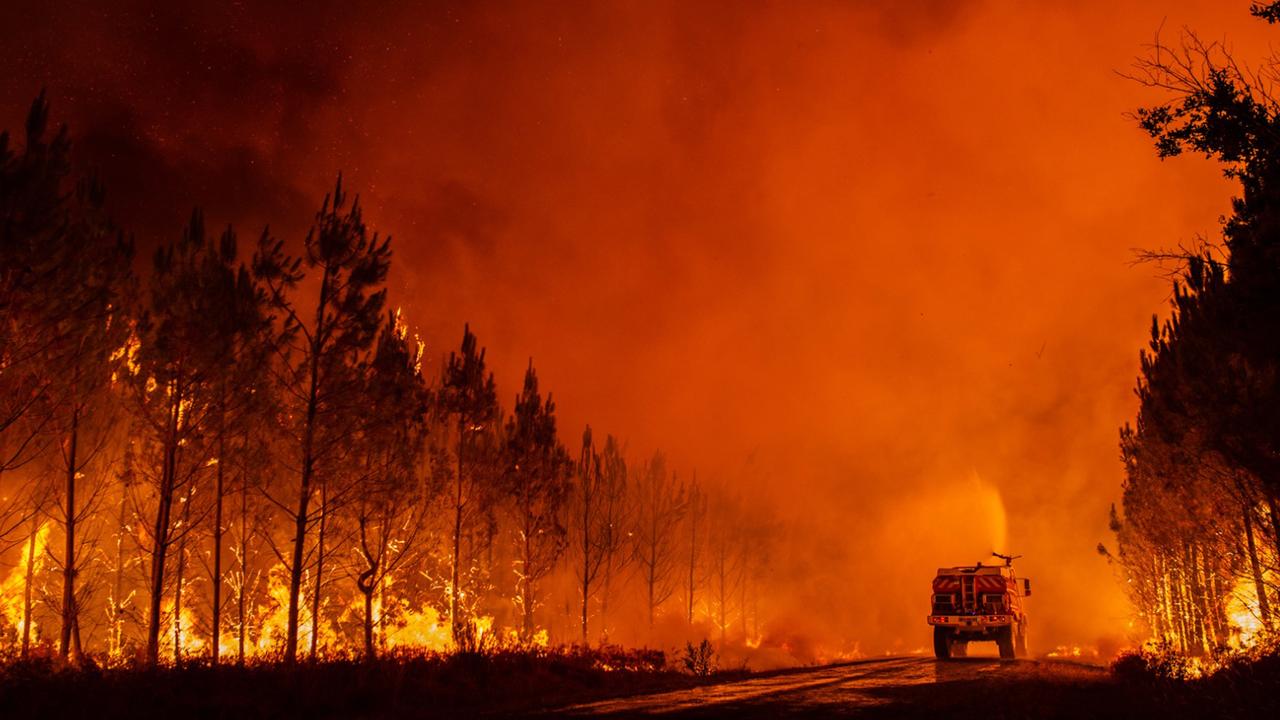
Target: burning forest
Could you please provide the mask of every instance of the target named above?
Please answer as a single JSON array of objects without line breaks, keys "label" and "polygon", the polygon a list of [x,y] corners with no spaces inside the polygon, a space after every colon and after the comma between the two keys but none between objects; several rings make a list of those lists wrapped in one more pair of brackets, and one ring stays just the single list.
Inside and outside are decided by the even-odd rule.
[{"label": "burning forest", "polygon": [[681,477],[660,452],[637,458],[620,439],[585,429],[570,451],[557,424],[556,405],[530,360],[520,391],[510,403],[500,401],[483,345],[467,327],[459,348],[435,364],[398,309],[390,309],[385,280],[392,261],[391,241],[367,229],[358,199],[338,184],[324,200],[298,256],[267,231],[245,244],[231,228],[213,233],[197,209],[180,235],[157,248],[145,272],[135,272],[134,244],[100,214],[97,186],[69,175],[67,130],[52,126],[42,97],[32,105],[22,142],[2,145],[5,198],[4,535],[12,566],[4,580],[3,645],[16,658],[44,648],[73,663],[86,654],[108,665],[368,657],[399,650],[434,652],[627,640],[635,645],[671,642],[680,634],[715,634],[721,653],[760,644],[759,590],[769,577],[769,511],[721,484]]},{"label": "burning forest", "polygon": [[995,700],[1009,717],[1123,717],[1263,714],[1273,707],[1280,645],[1280,208],[1280,66],[1272,55],[1280,4],[1168,0],[1045,7],[994,2],[364,4],[323,0],[300,6],[79,0],[12,9],[0,25],[0,560],[0,716],[127,716],[146,697],[154,714],[315,718],[567,714],[983,716]]}]

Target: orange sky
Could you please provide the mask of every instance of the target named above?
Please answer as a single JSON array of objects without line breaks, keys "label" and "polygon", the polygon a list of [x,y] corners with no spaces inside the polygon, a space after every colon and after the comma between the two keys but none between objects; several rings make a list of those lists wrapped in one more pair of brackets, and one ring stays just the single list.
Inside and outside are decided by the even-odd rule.
[{"label": "orange sky", "polygon": [[[395,236],[394,297],[438,354],[454,347],[467,320],[488,348],[506,398],[531,355],[557,400],[565,439],[575,441],[583,423],[626,437],[635,451],[666,448],[675,465],[766,495],[791,525],[778,606],[797,624],[810,613],[870,647],[923,647],[929,580],[936,565],[971,562],[996,543],[1027,556],[1022,568],[1035,579],[1033,643],[1045,647],[1124,631],[1123,595],[1093,547],[1107,535],[1107,507],[1120,493],[1117,429],[1136,409],[1131,387],[1152,313],[1163,311],[1169,287],[1156,268],[1131,265],[1134,251],[1214,235],[1232,190],[1214,167],[1194,157],[1163,163],[1125,112],[1159,96],[1117,76],[1163,23],[1169,37],[1185,25],[1230,41],[1242,58],[1258,58],[1270,28],[1247,15],[1248,2],[623,3],[357,11],[324,2],[310,19],[275,11],[214,10],[142,24],[41,9],[43,33],[0,32],[21,72],[0,82],[7,127],[42,84],[103,171],[124,215],[143,216],[142,234],[177,230],[189,204],[202,201],[213,218],[297,236],[338,168],[363,195],[370,223]],[[184,31],[199,33],[198,58],[192,61]],[[176,183],[191,197],[163,195]]]}]

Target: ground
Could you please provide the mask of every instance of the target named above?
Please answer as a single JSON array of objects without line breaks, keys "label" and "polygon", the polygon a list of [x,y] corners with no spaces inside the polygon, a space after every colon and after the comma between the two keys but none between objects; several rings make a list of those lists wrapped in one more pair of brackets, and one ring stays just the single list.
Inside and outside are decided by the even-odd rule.
[{"label": "ground", "polygon": [[764,718],[793,717],[910,718],[1112,718],[1131,720],[1142,718],[1248,718],[1275,717],[1277,688],[1197,688],[1167,684],[1136,684],[1118,681],[1106,668],[1063,661],[1001,661],[996,659],[968,658],[941,662],[919,656],[864,660],[700,687],[575,705],[554,711],[558,716],[625,717],[656,715],[677,718]]},{"label": "ground", "polygon": [[1126,720],[1218,717],[1255,719],[1280,716],[1276,674],[1260,663],[1213,680],[1190,683],[1113,673],[1106,668],[1058,660],[1002,661],[988,657],[937,661],[930,657],[887,657],[756,674],[736,672],[701,679],[646,663],[647,656],[634,651],[608,656],[616,668],[625,662],[629,672],[601,669],[599,650],[567,653],[500,653],[493,655],[386,658],[374,662],[336,661],[292,667],[271,664],[242,668],[193,665],[182,668],[100,670],[93,666],[73,671],[52,662],[12,663],[0,671],[0,718],[84,717],[102,720],[119,717],[282,718],[638,717],[705,718],[845,717],[864,718],[1114,718]]}]

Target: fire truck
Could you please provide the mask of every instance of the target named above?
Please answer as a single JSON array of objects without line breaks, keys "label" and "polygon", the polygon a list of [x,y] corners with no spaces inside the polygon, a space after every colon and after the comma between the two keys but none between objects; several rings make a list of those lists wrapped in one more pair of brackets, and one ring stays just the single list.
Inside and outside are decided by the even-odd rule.
[{"label": "fire truck", "polygon": [[1030,580],[1017,578],[1012,565],[1017,556],[991,553],[1003,560],[1003,564],[963,566],[939,568],[932,584],[931,612],[927,623],[933,627],[935,655],[939,660],[966,656],[969,642],[995,641],[1002,659],[1012,659],[1027,655],[1028,622],[1023,599],[1031,594]]}]

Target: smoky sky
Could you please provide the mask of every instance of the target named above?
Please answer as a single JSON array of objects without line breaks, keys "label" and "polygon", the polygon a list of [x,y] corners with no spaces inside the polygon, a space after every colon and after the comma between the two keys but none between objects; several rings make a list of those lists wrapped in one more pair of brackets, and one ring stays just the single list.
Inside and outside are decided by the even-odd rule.
[{"label": "smoky sky", "polygon": [[1094,545],[1107,540],[1107,507],[1120,496],[1117,427],[1133,414],[1137,353],[1170,292],[1160,271],[1132,264],[1133,248],[1167,246],[1215,232],[1232,190],[1217,169],[1193,157],[1162,163],[1125,112],[1160,97],[1117,75],[1155,34],[1190,26],[1252,58],[1267,44],[1266,27],[1247,17],[1248,2],[1059,3],[967,2],[729,3],[174,3],[34,2],[7,9],[0,27],[0,119],[16,129],[32,96],[47,87],[55,117],[70,124],[79,161],[103,175],[114,215],[147,245],[178,233],[193,204],[252,237],[265,225],[296,244],[337,171],[362,198],[369,224],[394,238],[393,298],[439,358],[470,323],[488,349],[504,396],[511,396],[530,356],[557,400],[563,437],[572,444],[585,424],[624,437],[636,456],[662,447],[677,468],[764,500],[785,527],[772,608],[781,629],[842,635],[872,649],[924,646],[928,583],[935,566],[971,562],[992,549],[1020,552],[1035,583],[1035,645],[1091,641],[1125,631],[1124,595]]}]

